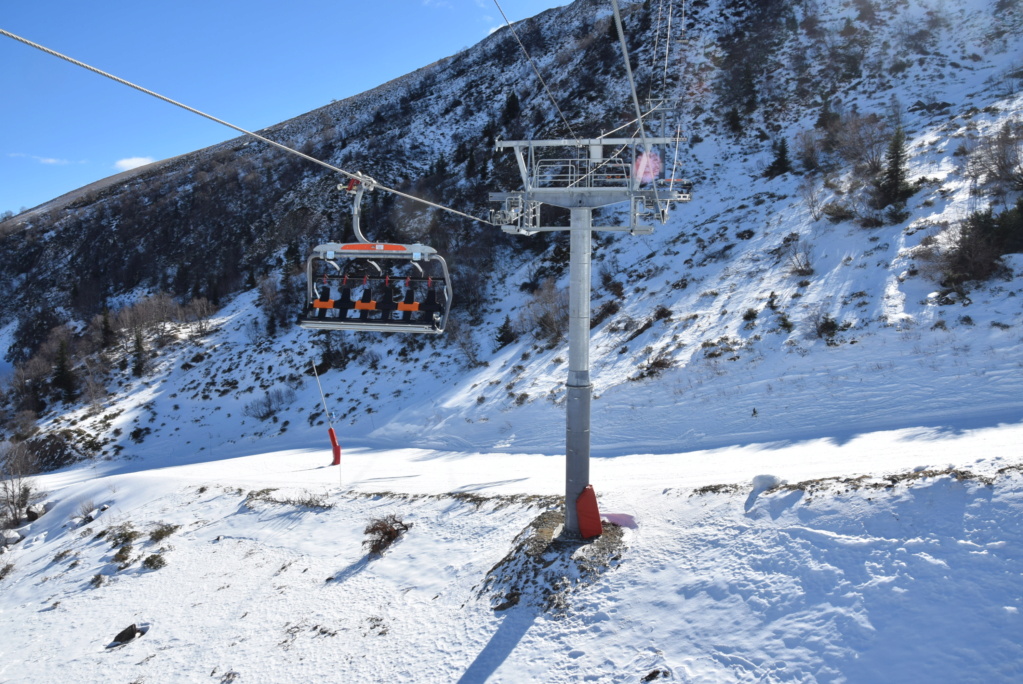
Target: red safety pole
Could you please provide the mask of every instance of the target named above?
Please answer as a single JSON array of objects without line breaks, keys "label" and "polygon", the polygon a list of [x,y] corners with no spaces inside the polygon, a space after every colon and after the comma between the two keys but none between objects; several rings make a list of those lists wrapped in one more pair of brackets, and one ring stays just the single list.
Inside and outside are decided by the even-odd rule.
[{"label": "red safety pole", "polygon": [[336,434],[334,428],[330,427],[328,431],[332,447],[333,455],[333,460],[331,465],[340,465],[341,447],[337,440]]},{"label": "red safety pole", "polygon": [[332,448],[333,458],[331,465],[340,465],[341,448],[332,424],[331,415],[327,407],[321,384],[320,383],[316,367],[315,362],[311,362],[319,390],[325,414],[327,418],[329,427],[328,432]]}]

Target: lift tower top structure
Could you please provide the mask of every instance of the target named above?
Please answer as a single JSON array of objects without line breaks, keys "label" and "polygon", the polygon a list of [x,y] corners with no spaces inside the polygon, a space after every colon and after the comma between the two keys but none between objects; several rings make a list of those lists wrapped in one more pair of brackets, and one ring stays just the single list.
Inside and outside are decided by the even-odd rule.
[{"label": "lift tower top structure", "polygon": [[[569,369],[567,381],[566,440],[565,534],[578,537],[580,531],[575,502],[589,483],[590,425],[592,386],[590,378],[589,355],[592,232],[596,230],[651,234],[654,229],[651,221],[666,222],[669,210],[674,203],[691,201],[692,185],[688,180],[666,176],[663,151],[670,145],[677,147],[682,138],[648,137],[644,140],[629,138],[600,138],[585,140],[497,141],[497,149],[513,149],[522,178],[523,191],[490,193],[490,200],[501,205],[491,212],[491,220],[506,232],[523,235],[544,231],[570,230],[569,341]],[[592,226],[592,213],[595,208],[626,202],[630,204],[628,226]],[[570,210],[570,226],[546,226],[542,224],[540,207],[545,204]],[[604,153],[607,147],[616,148],[608,155]]]}]

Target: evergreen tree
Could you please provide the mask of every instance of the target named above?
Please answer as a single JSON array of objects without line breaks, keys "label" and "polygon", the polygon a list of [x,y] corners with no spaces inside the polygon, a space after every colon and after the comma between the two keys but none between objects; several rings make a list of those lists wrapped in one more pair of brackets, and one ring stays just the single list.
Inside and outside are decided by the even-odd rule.
[{"label": "evergreen tree", "polygon": [[132,374],[136,377],[141,377],[145,372],[147,364],[147,353],[145,347],[142,331],[140,328],[135,331],[132,357],[133,355]]},{"label": "evergreen tree", "polygon": [[782,137],[772,145],[775,155],[774,159],[771,163],[765,170],[765,176],[769,178],[773,178],[779,175],[790,172],[792,169],[790,160],[788,154],[788,147],[786,139]]},{"label": "evergreen tree", "polygon": [[896,128],[887,150],[883,176],[877,186],[877,208],[881,209],[893,205],[901,205],[911,195],[911,189],[907,181],[908,173],[905,134],[902,127]]},{"label": "evergreen tree", "polygon": [[518,335],[516,333],[508,315],[507,314],[504,321],[499,327],[495,336],[495,341],[497,345],[495,351],[504,347],[518,339]]},{"label": "evergreen tree", "polygon": [[72,368],[67,341],[61,341],[58,351],[53,375],[51,381],[51,386],[57,391],[64,402],[69,403],[75,400],[78,395],[78,381]]},{"label": "evergreen tree", "polygon": [[101,342],[101,348],[107,349],[114,345],[117,339],[117,335],[112,325],[110,318],[110,312],[105,306],[102,313]]},{"label": "evergreen tree", "polygon": [[521,110],[520,102],[517,94],[513,91],[508,96],[505,103],[502,115],[502,122],[507,125],[519,117]]}]

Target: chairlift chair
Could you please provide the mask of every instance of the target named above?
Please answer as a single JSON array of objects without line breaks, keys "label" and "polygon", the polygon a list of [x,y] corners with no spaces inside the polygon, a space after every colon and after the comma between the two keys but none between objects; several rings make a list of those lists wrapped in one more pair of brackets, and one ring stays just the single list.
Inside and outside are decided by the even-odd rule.
[{"label": "chairlift chair", "polygon": [[298,324],[305,329],[441,334],[445,329],[452,299],[452,290],[446,262],[433,248],[420,244],[408,245],[385,243],[327,243],[315,247],[306,263],[307,293],[305,306],[298,318]]},{"label": "chairlift chair", "polygon": [[297,323],[307,329],[440,334],[446,327],[452,299],[452,288],[446,262],[434,248],[419,244],[409,245],[367,241],[361,230],[361,202],[364,191],[375,189],[376,181],[359,173],[346,183],[337,188],[353,195],[353,231],[358,241],[354,243],[326,243],[315,247],[306,262],[307,294],[305,304]]}]

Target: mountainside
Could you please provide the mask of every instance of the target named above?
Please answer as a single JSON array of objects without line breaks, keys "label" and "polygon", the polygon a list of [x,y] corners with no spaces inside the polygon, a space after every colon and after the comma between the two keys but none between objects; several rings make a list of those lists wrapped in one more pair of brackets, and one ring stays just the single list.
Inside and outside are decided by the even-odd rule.
[{"label": "mountainside", "polygon": [[[305,282],[299,266],[312,245],[351,237],[351,202],[337,175],[244,138],[119,175],[0,223],[0,343],[10,364],[0,401],[3,502],[17,499],[26,480],[37,488],[41,517],[4,531],[13,544],[0,558],[0,679],[12,681],[325,681],[343,674],[354,681],[953,681],[1019,681],[1023,394],[1023,9],[1018,2],[704,0],[675,4],[670,35],[666,2],[624,2],[623,15],[639,93],[679,103],[668,123],[687,137],[671,175],[693,179],[695,192],[652,235],[600,232],[593,239],[592,478],[608,532],[592,546],[552,544],[564,489],[567,234],[520,237],[379,191],[366,194],[362,224],[370,239],[421,241],[439,248],[454,271],[452,324],[442,337],[312,332],[294,327]],[[485,218],[488,192],[519,189],[517,165],[492,140],[601,135],[634,118],[609,3],[581,0],[514,26],[559,105],[556,109],[506,27],[465,52],[260,133],[402,191]],[[363,526],[392,513],[412,524],[382,557],[365,553]],[[331,468],[328,426],[342,441],[341,468]],[[595,226],[627,220],[624,207],[600,210]],[[134,621],[142,636],[120,647],[112,637]]]}]

